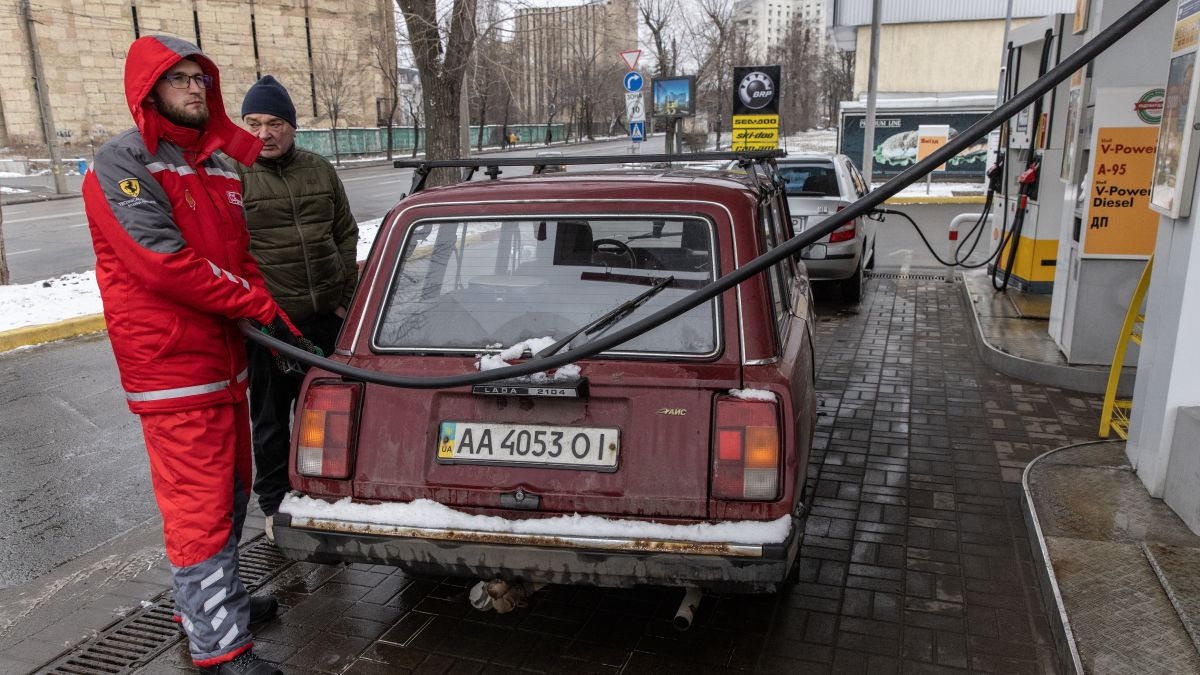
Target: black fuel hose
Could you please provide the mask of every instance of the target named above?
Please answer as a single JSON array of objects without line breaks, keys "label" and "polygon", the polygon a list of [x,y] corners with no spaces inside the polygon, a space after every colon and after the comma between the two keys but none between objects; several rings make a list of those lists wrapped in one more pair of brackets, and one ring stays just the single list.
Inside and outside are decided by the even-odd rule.
[{"label": "black fuel hose", "polygon": [[428,389],[468,386],[550,370],[606,351],[675,318],[792,256],[851,220],[865,216],[889,198],[961,152],[1051,89],[1137,27],[1165,4],[1168,0],[1143,0],[1138,4],[1046,74],[937,150],[810,230],[796,236],[743,266],[649,316],[613,333],[566,352],[498,369],[441,377],[419,377],[391,375],[322,358],[265,335],[244,318],[239,323],[240,329],[250,340],[283,353],[306,365],[353,380],[403,388]]},{"label": "black fuel hose", "polygon": [[899,216],[905,219],[912,225],[932,256],[942,265],[950,267],[961,267],[967,269],[972,269],[984,266],[996,258],[1003,247],[999,247],[985,260],[979,263],[966,264],[966,259],[972,255],[977,244],[989,211],[991,198],[990,194],[985,209],[981,216],[968,232],[967,237],[976,236],[976,241],[965,256],[961,256],[961,251],[966,242],[965,237],[956,249],[952,263],[941,258],[915,221],[907,213],[898,210],[883,208],[874,209],[876,213]]}]

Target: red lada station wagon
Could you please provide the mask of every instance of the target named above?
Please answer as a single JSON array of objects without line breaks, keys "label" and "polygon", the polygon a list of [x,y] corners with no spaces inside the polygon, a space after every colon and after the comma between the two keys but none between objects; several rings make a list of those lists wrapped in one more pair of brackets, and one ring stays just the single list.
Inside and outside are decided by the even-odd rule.
[{"label": "red lada station wagon", "polygon": [[[538,375],[446,389],[409,389],[354,382],[315,367],[307,375],[296,415],[290,470],[292,488],[273,524],[276,543],[290,558],[320,562],[360,562],[393,565],[412,572],[543,583],[625,586],[655,584],[741,592],[771,592],[784,583],[800,548],[804,488],[815,416],[812,298],[802,262],[790,259],[616,347]],[[474,373],[570,350],[643,319],[792,237],[783,185],[766,159],[749,172],[670,169],[575,172],[475,181],[418,191],[401,201],[383,221],[332,359],[386,374],[427,377]]]}]

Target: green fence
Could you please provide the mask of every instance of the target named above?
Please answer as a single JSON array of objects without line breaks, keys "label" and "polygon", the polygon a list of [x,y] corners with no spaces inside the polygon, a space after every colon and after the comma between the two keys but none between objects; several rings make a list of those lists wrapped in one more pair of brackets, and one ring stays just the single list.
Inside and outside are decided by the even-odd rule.
[{"label": "green fence", "polygon": [[[337,130],[338,154],[343,157],[377,155],[386,154],[387,128],[345,128]],[[332,159],[334,155],[332,130],[326,129],[298,129],[296,135],[296,144],[300,147]],[[507,130],[517,134],[519,146],[545,142],[547,125],[508,125]],[[392,149],[396,155],[412,154],[415,134],[413,127],[392,127]],[[483,146],[488,147],[500,147],[503,129],[502,125],[486,125],[483,132]],[[557,123],[550,126],[551,142],[561,142],[565,137],[565,124]],[[470,141],[472,149],[477,147],[479,138],[479,125],[470,127]],[[423,152],[426,133],[422,128],[417,152]]]}]

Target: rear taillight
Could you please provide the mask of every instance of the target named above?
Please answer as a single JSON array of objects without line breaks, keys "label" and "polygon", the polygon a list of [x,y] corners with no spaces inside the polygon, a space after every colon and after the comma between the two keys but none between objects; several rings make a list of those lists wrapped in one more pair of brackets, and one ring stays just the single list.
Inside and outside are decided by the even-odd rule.
[{"label": "rear taillight", "polygon": [[713,455],[712,493],[715,499],[770,501],[778,499],[780,490],[780,433],[777,404],[772,401],[747,400],[721,396],[717,401],[716,410],[715,451]]},{"label": "rear taillight", "polygon": [[315,381],[307,390],[302,408],[299,413],[296,464],[297,473],[306,476],[335,479],[344,479],[350,476],[352,466],[358,404],[360,399],[361,385],[356,383],[330,382]]},{"label": "rear taillight", "polygon": [[852,220],[846,224],[834,230],[829,236],[829,243],[836,243],[853,240],[856,233],[855,221]]}]

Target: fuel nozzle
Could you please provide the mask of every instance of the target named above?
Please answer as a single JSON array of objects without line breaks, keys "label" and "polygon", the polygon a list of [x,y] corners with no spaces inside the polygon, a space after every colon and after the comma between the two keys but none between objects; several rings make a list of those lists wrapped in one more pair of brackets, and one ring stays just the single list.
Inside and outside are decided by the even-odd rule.
[{"label": "fuel nozzle", "polygon": [[1003,176],[1003,170],[1005,158],[1003,152],[997,154],[995,163],[986,171],[987,183],[987,190],[992,193],[997,192],[1001,190],[1001,183]]},{"label": "fuel nozzle", "polygon": [[1020,176],[1018,179],[1018,183],[1022,185],[1031,185],[1037,182],[1038,171],[1041,165],[1037,162],[1033,162],[1028,167]]}]

